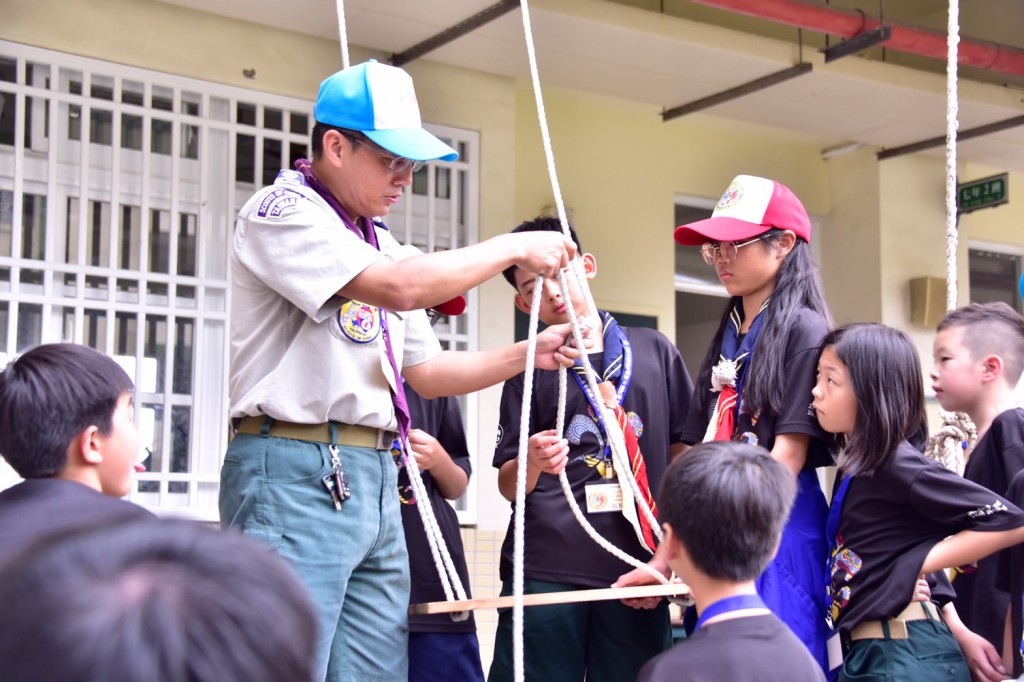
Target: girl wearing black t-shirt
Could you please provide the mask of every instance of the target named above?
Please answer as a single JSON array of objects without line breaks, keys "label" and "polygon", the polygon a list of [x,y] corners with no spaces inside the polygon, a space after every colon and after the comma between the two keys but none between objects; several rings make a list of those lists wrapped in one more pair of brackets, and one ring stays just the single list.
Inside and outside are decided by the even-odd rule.
[{"label": "girl wearing black t-shirt", "polygon": [[843,449],[826,533],[832,544],[829,575],[830,623],[840,634],[844,656],[839,680],[972,680],[955,639],[931,602],[911,602],[918,575],[969,563],[1024,539],[1024,512],[992,492],[960,477],[920,454],[927,437],[922,374],[917,351],[905,333],[879,324],[852,324],[829,333],[822,342],[813,406],[822,428],[836,435],[836,446]]}]

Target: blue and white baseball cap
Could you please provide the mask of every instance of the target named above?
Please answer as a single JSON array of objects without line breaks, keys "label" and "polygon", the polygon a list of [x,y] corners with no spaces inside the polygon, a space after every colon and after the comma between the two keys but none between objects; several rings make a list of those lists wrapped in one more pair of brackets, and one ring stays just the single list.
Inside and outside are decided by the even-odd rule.
[{"label": "blue and white baseball cap", "polygon": [[337,72],[322,82],[314,108],[314,117],[318,122],[360,132],[379,146],[398,156],[421,161],[433,160],[454,161],[459,157],[456,151],[423,128],[413,84],[411,77],[402,69],[371,60]]}]

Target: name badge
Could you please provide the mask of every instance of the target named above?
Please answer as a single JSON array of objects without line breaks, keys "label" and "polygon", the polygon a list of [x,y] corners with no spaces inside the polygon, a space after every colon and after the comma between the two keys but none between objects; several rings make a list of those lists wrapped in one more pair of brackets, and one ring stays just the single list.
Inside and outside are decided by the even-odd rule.
[{"label": "name badge", "polygon": [[337,322],[342,333],[353,342],[364,344],[369,343],[376,339],[381,329],[380,310],[376,307],[357,301],[351,300],[343,304],[337,314]]},{"label": "name badge", "polygon": [[609,483],[605,484],[589,484],[585,486],[587,509],[588,513],[598,513],[622,511],[623,507],[622,491],[618,483]]}]

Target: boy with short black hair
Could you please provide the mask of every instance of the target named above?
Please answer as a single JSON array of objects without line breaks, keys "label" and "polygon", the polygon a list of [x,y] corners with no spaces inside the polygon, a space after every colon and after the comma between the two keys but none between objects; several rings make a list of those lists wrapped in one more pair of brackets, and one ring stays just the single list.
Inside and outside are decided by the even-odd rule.
[{"label": "boy with short black hair", "polygon": [[90,348],[73,344],[48,344],[35,347],[9,363],[0,374],[0,453],[25,481],[0,493],[0,562],[32,540],[47,533],[82,523],[119,522],[137,518],[152,518],[152,514],[137,505],[118,499],[128,494],[139,451],[139,435],[133,420],[133,383],[116,361]]},{"label": "boy with short black hair", "polygon": [[[965,466],[964,477],[1006,498],[1015,475],[1024,469],[1024,410],[1017,406],[1013,391],[1024,369],[1024,318],[1006,303],[998,302],[963,306],[948,313],[939,323],[934,343],[934,367],[931,373],[932,387],[944,410],[966,412],[977,428],[978,441]],[[960,633],[954,632],[975,675],[984,674],[997,677],[999,657],[995,654],[1003,649],[1003,632],[1010,594],[996,583],[997,568],[1011,550],[1005,550],[970,566],[957,569],[953,583],[956,593],[955,607],[965,627],[984,638],[992,647],[985,656],[968,652]]]},{"label": "boy with short black hair", "polygon": [[790,473],[761,448],[734,441],[714,441],[700,444],[673,462],[665,473],[658,498],[667,559],[674,572],[688,584],[700,615],[695,630],[686,640],[650,661],[642,670],[636,682],[717,682],[721,680],[743,680],[747,682],[823,682],[823,671],[800,640],[765,605],[757,594],[755,582],[774,555],[796,494],[796,482]]},{"label": "boy with short black hair", "polygon": [[[682,435],[693,387],[678,349],[663,335],[652,329],[622,327],[608,312],[587,311],[583,293],[572,275],[567,277],[574,313],[591,315],[593,347],[588,356],[602,395],[592,395],[582,365],[578,361],[568,377],[564,439],[555,432],[559,390],[557,373],[535,370],[531,411],[525,513],[525,593],[607,588],[629,566],[594,542],[575,519],[556,475],[564,468],[577,505],[601,536],[639,561],[648,560],[654,548],[653,531],[626,493],[631,487],[611,459],[609,435],[597,401],[605,405],[620,424],[638,482],[646,477],[648,505],[672,456],[682,450]],[[616,600],[532,607],[525,612],[525,678],[547,682],[616,682],[633,679],[644,663],[672,643],[667,605],[663,602],[653,611],[637,611]],[[519,429],[525,373],[504,383],[500,407],[499,430],[493,464],[499,471],[499,490],[506,499],[515,502]],[[535,273],[513,266],[502,273],[516,290],[515,306],[528,313],[534,296],[541,296],[539,317],[546,325],[568,322],[568,309],[556,278],[547,278],[537,287]],[[488,677],[491,682],[512,680],[512,609],[500,610],[494,656]],[[511,521],[501,554],[502,594],[511,594],[514,534]],[[519,225],[513,232],[562,231],[558,219],[545,216]],[[588,279],[596,275],[596,257],[581,250],[576,232],[570,229]],[[637,447],[631,450],[629,443],[634,436]]]}]

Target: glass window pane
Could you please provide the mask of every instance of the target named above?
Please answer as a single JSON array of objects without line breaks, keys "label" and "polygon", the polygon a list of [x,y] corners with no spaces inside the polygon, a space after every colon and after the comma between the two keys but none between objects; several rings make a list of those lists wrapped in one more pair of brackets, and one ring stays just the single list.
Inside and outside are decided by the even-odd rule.
[{"label": "glass window pane", "polygon": [[[114,354],[134,358],[136,350],[136,346],[138,335],[138,321],[136,313],[118,312],[115,315],[114,342]],[[132,377],[133,381],[136,377]]]},{"label": "glass window pane", "polygon": [[278,174],[282,167],[282,143],[278,140],[264,139],[263,148],[263,176],[262,185],[268,185],[273,184]]},{"label": "glass window pane", "polygon": [[194,125],[186,124],[181,124],[181,158],[199,159],[199,127]]},{"label": "glass window pane", "polygon": [[122,81],[122,90],[121,101],[126,104],[140,106],[144,106],[144,98],[145,88],[144,83],[127,80]]},{"label": "glass window pane", "polygon": [[[190,472],[189,452],[191,419],[190,418],[190,408],[186,406],[173,406],[171,410],[171,444],[172,454],[170,472],[175,473],[186,473]],[[173,493],[187,493],[189,483],[182,481],[171,481],[168,486],[168,492]]]},{"label": "glass window pane", "polygon": [[121,119],[121,148],[141,151],[143,142],[143,117],[130,114],[122,114]]},{"label": "glass window pane", "polygon": [[264,122],[263,127],[267,129],[276,130],[281,130],[283,123],[283,114],[282,110],[266,107],[264,109]]},{"label": "glass window pane", "polygon": [[15,83],[17,80],[17,61],[12,58],[0,57],[0,81]]},{"label": "glass window pane", "polygon": [[152,209],[150,213],[149,240],[149,268],[150,272],[169,273],[170,241],[170,233],[171,229],[169,212]]},{"label": "glass window pane", "polygon": [[109,267],[110,243],[110,217],[109,204],[105,202],[89,201],[89,229],[86,235],[86,251],[88,255],[87,263],[94,266]]},{"label": "glass window pane", "polygon": [[236,106],[236,117],[239,124],[256,126],[256,106],[254,105],[240,102]]},{"label": "glass window pane", "polygon": [[172,89],[160,86],[153,86],[152,93],[151,108],[166,111],[174,111],[174,93]]},{"label": "glass window pane", "polygon": [[435,196],[439,199],[450,199],[451,193],[450,183],[451,173],[451,169],[439,166],[435,168],[436,172],[435,181]]},{"label": "glass window pane", "polygon": [[23,195],[22,258],[45,260],[46,216],[46,197],[27,193]]},{"label": "glass window pane", "polygon": [[0,145],[14,146],[15,140],[15,123],[16,103],[14,93],[0,92]]},{"label": "glass window pane", "polygon": [[309,117],[305,114],[290,112],[290,132],[295,134],[306,135],[310,135],[309,121]]},{"label": "glass window pane", "polygon": [[100,350],[106,348],[106,311],[90,309],[83,310],[83,334],[82,343],[96,349]]},{"label": "glass window pane", "polygon": [[86,275],[85,280],[85,289],[84,293],[86,298],[92,300],[107,300],[109,297],[109,282],[107,276]]},{"label": "glass window pane", "polygon": [[289,144],[289,159],[287,168],[292,169],[296,160],[309,157],[308,146],[304,144],[293,143]]},{"label": "glass window pane", "polygon": [[138,270],[140,266],[141,244],[141,208],[137,206],[121,205],[120,236],[117,251],[117,267],[130,270]]},{"label": "glass window pane", "polygon": [[153,392],[161,394],[164,390],[164,380],[167,345],[167,316],[147,315],[145,319],[145,334],[143,354],[145,358],[155,362],[154,370],[155,384]]},{"label": "glass window pane", "polygon": [[151,123],[151,152],[157,154],[170,155],[172,148],[172,122],[158,119],[153,119]]},{"label": "glass window pane", "polygon": [[0,256],[6,257],[11,256],[13,229],[13,192],[9,191],[0,190]]},{"label": "glass window pane", "polygon": [[176,337],[175,342],[173,377],[173,393],[190,395],[192,391],[192,357],[194,342],[195,323],[193,319],[187,318],[178,318],[175,322]]},{"label": "glass window pane", "polygon": [[19,353],[42,342],[42,305],[22,303],[18,305],[18,319],[16,339],[16,352]]},{"label": "glass window pane", "polygon": [[[140,443],[142,447],[148,454],[143,464],[147,472],[153,472],[158,473],[164,471],[163,432],[163,406],[158,404],[142,404],[139,410],[139,421]],[[139,481],[139,492],[156,492],[160,489],[157,481]]]},{"label": "glass window pane", "polygon": [[178,275],[196,276],[197,239],[196,241],[197,219],[196,214],[182,213],[179,218],[177,265],[177,271]]},{"label": "glass window pane", "polygon": [[236,137],[236,159],[235,180],[239,183],[255,184],[255,140],[254,136],[238,134]]},{"label": "glass window pane", "polygon": [[9,319],[9,303],[6,301],[0,301],[0,354],[5,359],[9,354],[9,349],[7,344]]}]

